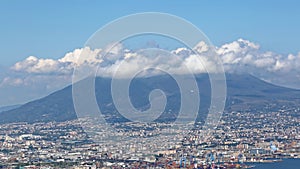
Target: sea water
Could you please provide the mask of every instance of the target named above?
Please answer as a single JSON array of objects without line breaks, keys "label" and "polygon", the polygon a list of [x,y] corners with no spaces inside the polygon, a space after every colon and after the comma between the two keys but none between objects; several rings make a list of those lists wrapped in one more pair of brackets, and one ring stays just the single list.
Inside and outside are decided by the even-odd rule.
[{"label": "sea water", "polygon": [[255,165],[254,169],[300,169],[300,159],[282,159],[284,160],[280,162],[268,163],[254,163],[250,165]]}]

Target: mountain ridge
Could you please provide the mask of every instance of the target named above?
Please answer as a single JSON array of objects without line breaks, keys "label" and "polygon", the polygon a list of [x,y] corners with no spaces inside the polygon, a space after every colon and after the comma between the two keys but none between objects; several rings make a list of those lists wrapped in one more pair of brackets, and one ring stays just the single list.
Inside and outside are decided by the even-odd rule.
[{"label": "mountain ridge", "polygon": [[[267,104],[272,103],[284,102],[297,105],[300,103],[300,90],[296,90],[278,86],[268,83],[253,76],[248,74],[226,74],[227,91],[226,110],[227,111],[249,110],[249,111],[262,108]],[[63,121],[76,119],[76,115],[73,104],[72,93],[72,86],[70,85],[47,96],[27,103],[17,108],[0,113],[0,123],[26,122],[31,123],[38,122]],[[161,88],[164,92],[168,93],[166,108],[165,110],[171,110],[171,112],[166,112],[161,115],[162,119],[166,120],[174,120],[180,108],[180,93],[178,90],[178,86],[172,79],[172,77],[162,75],[160,76],[156,76],[144,78],[137,78],[132,81],[130,88],[131,100],[134,107],[141,110],[146,110],[150,107],[148,98],[149,92],[156,88]],[[127,120],[121,117],[113,103],[110,91],[111,87],[111,78],[105,78],[97,77],[95,81],[96,87],[95,91],[98,104],[102,113],[108,116],[107,120],[114,122]],[[200,92],[200,108],[199,113],[206,113],[210,105],[210,88],[209,77],[207,74],[195,75]]]}]

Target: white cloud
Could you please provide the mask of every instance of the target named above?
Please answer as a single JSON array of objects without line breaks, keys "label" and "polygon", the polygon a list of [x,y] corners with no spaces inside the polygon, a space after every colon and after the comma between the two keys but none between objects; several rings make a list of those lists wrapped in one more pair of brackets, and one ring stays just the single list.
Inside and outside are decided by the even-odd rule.
[{"label": "white cloud", "polygon": [[259,45],[242,39],[237,40],[231,43],[225,44],[219,48],[217,48],[217,52],[222,60],[226,67],[227,71],[234,72],[234,71],[239,72],[247,72],[253,69],[257,68],[261,71],[275,72],[284,71],[286,72],[291,71],[298,71],[296,65],[299,65],[300,59],[299,57],[289,54],[291,55],[286,56],[278,54],[268,51],[262,51]]},{"label": "white cloud", "polygon": [[269,82],[279,85],[287,87],[300,88],[300,80],[299,78],[300,72],[299,68],[300,64],[300,53],[297,55],[290,54],[288,55],[283,55],[279,54],[269,51],[263,51],[258,44],[253,43],[247,40],[239,39],[239,40],[226,44],[222,45],[221,47],[217,48],[217,52],[222,60],[224,64],[225,70],[232,73],[248,73],[252,74]]},{"label": "white cloud", "polygon": [[60,66],[58,61],[51,59],[39,59],[33,56],[29,56],[27,59],[21,62],[16,63],[12,68],[13,70],[20,71],[25,71],[29,73],[50,73],[59,70]]},{"label": "white cloud", "polygon": [[19,86],[23,84],[23,79],[21,78],[17,78],[5,77],[0,84],[0,87],[8,85],[15,86]]},{"label": "white cloud", "polygon": [[[156,56],[146,57],[139,53],[123,48],[122,44],[118,44],[113,47],[110,45],[104,49],[95,49],[93,50],[87,47],[68,52],[65,56],[58,60],[48,59],[40,59],[34,56],[29,57],[23,61],[16,63],[11,69],[17,72],[23,72],[35,74],[62,74],[71,75],[75,66],[86,66],[98,68],[98,74],[104,76],[112,76],[117,69],[122,69],[124,75],[128,72],[136,71],[146,67],[152,67],[163,68],[169,71],[178,71],[185,66],[189,68],[195,73],[204,73],[208,68],[212,72],[217,69],[214,63],[216,61],[208,56],[212,53],[209,53],[210,47],[202,41],[193,48],[202,56],[196,55],[189,49],[183,47],[171,51],[171,53],[177,55],[179,57],[162,56],[158,54]],[[226,72],[242,72],[255,73],[255,71],[270,72],[287,72],[300,73],[297,69],[300,65],[300,54],[296,55],[291,54],[286,56],[267,51],[262,51],[259,45],[247,40],[239,39],[236,41],[225,44],[217,48],[216,51],[224,66]]]},{"label": "white cloud", "polygon": [[[38,86],[49,93],[71,83],[72,74],[75,67],[82,66],[92,68],[86,70],[98,70],[98,75],[103,76],[113,76],[117,69],[119,71],[118,75],[123,77],[129,74],[142,70],[147,67],[158,68],[173,73],[186,73],[186,67],[195,73],[211,72],[217,71],[219,67],[215,63],[214,57],[211,57],[211,47],[203,42],[199,42],[193,49],[200,55],[197,55],[190,50],[184,47],[178,48],[169,52],[177,56],[166,55],[162,52],[153,53],[149,56],[142,52],[132,51],[124,48],[122,44],[110,45],[103,49],[91,49],[88,47],[77,49],[67,53],[61,58],[57,60],[51,59],[44,59],[33,56],[30,56],[26,59],[17,63],[11,67],[11,71],[0,79],[0,90],[8,86],[27,86],[29,87]],[[258,44],[242,39],[237,40],[223,45],[214,49],[217,55],[223,63],[224,68],[226,72],[235,73],[250,73],[273,83],[286,86],[300,88],[300,70],[297,69],[300,67],[300,53],[296,55],[291,54],[287,55],[283,55],[268,51],[263,51]]]}]

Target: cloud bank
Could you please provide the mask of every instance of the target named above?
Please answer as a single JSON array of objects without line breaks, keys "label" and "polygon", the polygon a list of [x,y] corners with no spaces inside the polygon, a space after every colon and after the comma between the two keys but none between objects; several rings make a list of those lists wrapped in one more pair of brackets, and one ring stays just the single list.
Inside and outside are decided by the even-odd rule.
[{"label": "cloud bank", "polygon": [[[179,60],[175,57],[163,57],[158,54],[155,56],[144,56],[140,53],[123,48],[121,43],[120,44],[108,51],[107,49],[97,49],[93,50],[88,47],[77,49],[68,53],[62,58],[57,60],[51,59],[40,59],[34,56],[30,56],[26,59],[17,63],[11,67],[11,71],[35,74],[71,74],[75,66],[83,66],[98,67],[100,75],[107,76],[112,76],[112,74],[121,62],[126,62],[127,69],[137,66],[137,64],[141,64],[141,67],[149,66],[158,67],[165,64],[169,69],[180,66],[188,66],[195,73],[201,73],[205,72],[215,63],[210,63],[209,56],[205,56],[205,52],[209,50],[207,46],[204,42],[200,42],[194,49],[199,52],[200,56],[195,54],[189,49],[185,48],[180,48],[170,51],[172,53],[182,58]],[[300,53],[296,55],[291,54],[287,55],[283,55],[268,51],[262,51],[259,45],[248,40],[238,39],[239,40],[228,43],[216,48],[216,52],[221,60],[223,64],[225,71],[231,73],[257,73],[254,71],[258,71],[261,73],[282,73],[299,72],[298,69],[300,65]],[[202,63],[198,63],[198,57],[202,57]],[[184,62],[177,63],[182,60]]]},{"label": "cloud bank", "polygon": [[[113,47],[109,46],[104,49],[91,49],[88,47],[77,49],[71,52],[66,53],[61,59],[42,59],[35,56],[30,56],[24,60],[16,63],[7,71],[6,75],[0,76],[0,91],[16,88],[29,88],[33,90],[41,90],[36,94],[41,96],[50,93],[71,83],[73,71],[75,67],[86,67],[90,70],[97,70],[97,75],[102,76],[113,76],[118,69],[120,76],[126,77],[127,74],[139,71],[146,67],[159,68],[174,73],[185,73],[186,67],[194,73],[203,73],[208,71],[213,72],[218,71],[219,67],[215,64],[215,60],[211,56],[211,48],[203,42],[201,42],[193,48],[199,54],[195,54],[192,50],[183,47],[172,50],[169,55],[162,52],[155,52],[149,53],[134,51],[124,48],[122,44],[118,44]],[[230,73],[249,73],[262,79],[275,84],[289,87],[300,88],[300,57],[300,52],[296,55],[292,54],[284,55],[268,51],[263,51],[258,44],[243,39],[239,39],[232,42],[213,49],[223,64],[225,72]],[[33,96],[25,99],[34,99]]]}]

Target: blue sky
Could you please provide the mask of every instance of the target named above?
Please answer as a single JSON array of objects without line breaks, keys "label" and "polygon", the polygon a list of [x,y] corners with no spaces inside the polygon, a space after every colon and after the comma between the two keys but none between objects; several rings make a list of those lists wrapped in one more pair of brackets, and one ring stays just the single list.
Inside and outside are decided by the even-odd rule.
[{"label": "blue sky", "polygon": [[43,58],[52,58],[56,59],[61,57],[67,52],[83,46],[86,40],[98,29],[105,24],[122,16],[139,12],[148,12],[150,11],[170,13],[186,19],[194,24],[204,32],[215,45],[219,45],[242,38],[259,43],[264,49],[274,51],[280,53],[298,53],[300,49],[299,36],[300,38],[300,10],[299,12],[300,2],[287,0],[283,1],[263,1],[259,0],[243,1],[216,1],[212,0],[204,1],[158,1],[154,0],[150,1],[103,1],[40,1],[35,1],[31,0],[25,1],[3,0],[0,6],[0,18],[1,26],[0,39],[1,51],[0,49],[1,60],[0,65],[5,66],[9,66],[31,55]]},{"label": "blue sky", "polygon": [[[85,42],[99,29],[110,22],[121,17],[132,14],[144,12],[158,12],[169,13],[183,18],[192,23],[204,32],[213,44],[219,47],[217,51],[224,67],[225,71],[249,73],[274,84],[289,87],[300,89],[300,52],[300,45],[299,41],[300,33],[300,2],[290,0],[274,1],[250,0],[246,1],[234,0],[180,1],[176,0],[164,1],[153,0],[145,1],[138,0],[102,1],[91,0],[87,1],[80,0],[64,1],[59,0],[45,1],[29,0],[25,1],[3,0],[0,4],[0,43],[1,47],[0,54],[1,58],[0,67],[0,106],[24,103],[47,95],[72,83],[73,66],[77,64],[76,57],[83,51],[87,52],[90,59],[95,62],[100,57],[105,57],[87,49],[83,49]],[[117,56],[109,58],[101,73],[110,75],[115,69],[118,60],[113,60],[119,57],[124,60],[124,56],[117,54]],[[132,39],[131,48],[143,46],[144,38],[139,43],[138,39]],[[166,47],[174,45],[165,40],[163,45],[160,40],[158,44]],[[188,62],[194,69],[202,66],[193,62]],[[192,60],[192,55],[186,57],[186,61]],[[129,71],[136,66],[128,66]],[[119,49],[125,50],[126,46]]]}]

